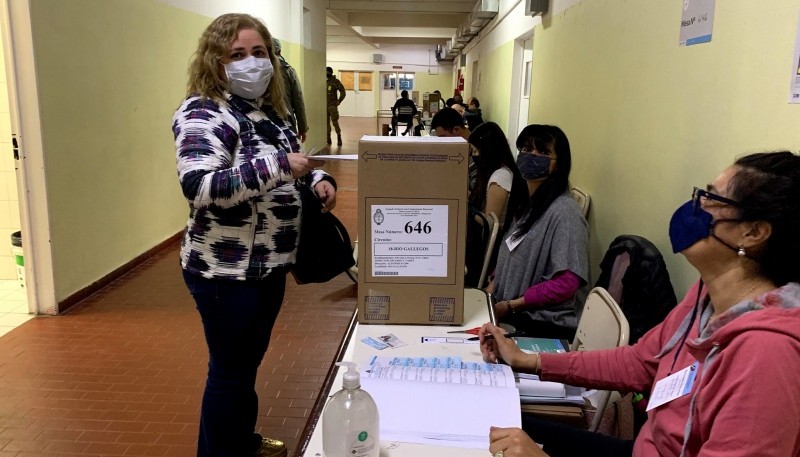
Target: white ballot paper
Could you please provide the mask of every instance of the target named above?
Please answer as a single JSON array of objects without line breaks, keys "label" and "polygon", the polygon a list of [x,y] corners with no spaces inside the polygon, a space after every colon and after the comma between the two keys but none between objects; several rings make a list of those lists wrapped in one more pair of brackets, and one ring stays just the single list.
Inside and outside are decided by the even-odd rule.
[{"label": "white ballot paper", "polygon": [[371,205],[372,275],[376,276],[421,277],[447,277],[448,213],[448,205]]},{"label": "white ballot paper", "polygon": [[363,366],[361,373],[362,388],[374,398],[379,410],[381,440],[465,448],[489,449],[489,426],[508,427],[521,427],[520,399],[513,374],[509,366],[479,362],[462,362],[461,357],[381,357],[373,356]]}]

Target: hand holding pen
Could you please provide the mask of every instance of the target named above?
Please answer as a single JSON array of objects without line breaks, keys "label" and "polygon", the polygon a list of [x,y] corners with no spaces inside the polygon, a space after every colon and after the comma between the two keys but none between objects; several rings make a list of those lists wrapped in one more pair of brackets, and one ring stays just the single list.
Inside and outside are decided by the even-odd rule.
[{"label": "hand holding pen", "polygon": [[507,333],[502,329],[490,323],[485,323],[479,331],[480,347],[485,362],[497,363],[499,359],[504,361],[514,368],[523,358],[527,355],[517,347],[516,343],[512,338],[515,336],[523,336],[519,333],[515,332],[511,333]]}]

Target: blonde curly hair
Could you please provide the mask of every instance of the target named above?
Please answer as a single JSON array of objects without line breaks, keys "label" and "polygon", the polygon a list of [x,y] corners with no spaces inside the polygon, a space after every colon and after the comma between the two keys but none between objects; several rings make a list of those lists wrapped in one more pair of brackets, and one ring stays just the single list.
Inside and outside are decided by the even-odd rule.
[{"label": "blonde curly hair", "polygon": [[224,92],[227,87],[220,61],[229,51],[231,44],[236,40],[240,31],[246,29],[255,30],[262,38],[268,51],[269,58],[274,70],[274,74],[268,87],[266,95],[267,100],[280,115],[287,116],[289,112],[286,103],[285,90],[281,66],[274,51],[272,38],[267,28],[259,19],[247,14],[230,13],[219,16],[205,29],[199,40],[197,49],[193,56],[188,69],[189,78],[187,86],[187,95],[198,95],[218,101],[224,101]]}]

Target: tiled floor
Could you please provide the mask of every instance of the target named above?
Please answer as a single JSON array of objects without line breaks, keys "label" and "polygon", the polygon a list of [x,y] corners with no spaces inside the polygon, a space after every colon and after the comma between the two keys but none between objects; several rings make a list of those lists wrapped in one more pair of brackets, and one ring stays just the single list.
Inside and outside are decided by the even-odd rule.
[{"label": "tiled floor", "polygon": [[25,322],[33,318],[33,315],[29,313],[27,299],[26,290],[22,288],[17,280],[0,280],[0,336],[4,335]]},{"label": "tiled floor", "polygon": [[[192,301],[182,281],[177,260],[177,246],[163,252],[59,317],[39,316],[0,336],[0,457],[83,456],[161,456],[178,457],[195,455],[198,418],[207,360],[201,325]],[[286,299],[275,327],[270,347],[259,373],[257,387],[260,399],[258,429],[262,434],[286,440],[292,453],[356,305],[356,286],[343,274],[326,284],[298,286],[288,278]],[[329,170],[339,182],[337,213],[355,239],[356,228],[356,162],[332,163]],[[375,119],[342,119],[345,145],[334,152],[355,153],[361,133],[374,133]]]}]

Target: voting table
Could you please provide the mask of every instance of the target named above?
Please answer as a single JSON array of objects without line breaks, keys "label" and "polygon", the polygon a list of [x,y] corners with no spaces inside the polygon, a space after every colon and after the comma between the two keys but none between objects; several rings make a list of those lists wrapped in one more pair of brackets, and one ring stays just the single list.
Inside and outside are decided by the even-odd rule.
[{"label": "voting table", "polygon": [[[464,326],[398,325],[359,325],[354,314],[349,328],[343,340],[335,361],[352,361],[361,364],[371,356],[424,356],[428,355],[461,357],[465,360],[478,361],[482,359],[479,345],[474,343],[422,343],[422,337],[436,337],[451,338],[455,341],[465,340],[473,335],[463,333],[459,334],[447,334],[451,331],[462,330],[478,327],[487,322],[495,322],[491,297],[480,289],[465,289],[464,300]],[[298,456],[323,457],[322,438],[322,413],[329,396],[341,389],[344,367],[332,366],[327,376],[299,442],[299,446],[295,454]],[[434,455],[442,457],[486,457],[487,449],[470,449],[427,445],[381,440],[381,457],[417,457],[423,455]],[[378,340],[381,335],[395,334],[406,346],[378,350],[362,342],[362,338],[371,337]]]}]

